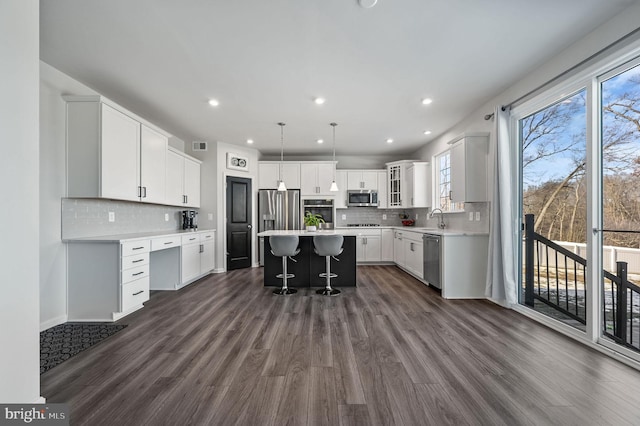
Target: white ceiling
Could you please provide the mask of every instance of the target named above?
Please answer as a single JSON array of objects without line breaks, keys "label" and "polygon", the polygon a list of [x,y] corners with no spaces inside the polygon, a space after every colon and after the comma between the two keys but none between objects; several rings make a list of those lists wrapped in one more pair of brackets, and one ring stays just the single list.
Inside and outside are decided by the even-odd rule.
[{"label": "white ceiling", "polygon": [[[253,147],[268,155],[280,152],[280,130],[276,122],[285,121],[285,150],[291,154],[324,154],[331,149],[331,121],[337,122],[337,154],[409,154],[446,130],[538,66],[634,2],[625,0],[381,0],[371,9],[360,8],[357,0],[54,0],[41,0],[41,59],[189,143],[193,140],[221,141],[245,146],[247,138],[255,139]],[[317,107],[312,100],[319,96],[326,98],[326,104]],[[216,109],[207,104],[211,97],[221,101]],[[420,105],[423,97],[434,99],[430,106]],[[319,138],[326,140],[322,146],[314,142]],[[394,144],[386,144],[386,138],[394,138]]]}]

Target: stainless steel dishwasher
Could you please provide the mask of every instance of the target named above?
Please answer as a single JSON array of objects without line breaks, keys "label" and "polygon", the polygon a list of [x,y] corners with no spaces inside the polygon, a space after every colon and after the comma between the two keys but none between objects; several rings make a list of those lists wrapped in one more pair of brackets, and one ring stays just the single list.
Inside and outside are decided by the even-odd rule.
[{"label": "stainless steel dishwasher", "polygon": [[441,289],[441,246],[440,242],[441,236],[430,234],[423,234],[423,245],[424,249],[423,252],[424,280],[434,287]]}]

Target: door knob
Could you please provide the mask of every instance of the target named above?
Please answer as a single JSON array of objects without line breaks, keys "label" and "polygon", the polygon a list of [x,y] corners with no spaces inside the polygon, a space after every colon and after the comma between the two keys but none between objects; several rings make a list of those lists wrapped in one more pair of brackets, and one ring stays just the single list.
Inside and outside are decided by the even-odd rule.
[{"label": "door knob", "polygon": [[247,227],[248,229],[252,229],[252,225],[250,224],[248,224]]}]

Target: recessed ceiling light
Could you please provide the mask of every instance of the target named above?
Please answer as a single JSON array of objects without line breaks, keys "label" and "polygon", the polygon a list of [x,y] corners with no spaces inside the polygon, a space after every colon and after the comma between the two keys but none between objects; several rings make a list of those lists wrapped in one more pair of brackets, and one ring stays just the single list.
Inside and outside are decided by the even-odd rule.
[{"label": "recessed ceiling light", "polygon": [[432,99],[428,98],[424,98],[422,101],[423,106],[424,105],[428,105],[432,103],[433,102]]},{"label": "recessed ceiling light", "polygon": [[323,139],[318,139],[317,142],[318,144],[322,144],[324,142]]},{"label": "recessed ceiling light", "polygon": [[371,8],[377,4],[377,0],[359,0],[359,3],[361,7],[366,8]]},{"label": "recessed ceiling light", "polygon": [[428,135],[432,133],[430,130],[425,130],[423,133],[426,135]]},{"label": "recessed ceiling light", "polygon": [[388,142],[389,144],[394,142],[394,140],[390,138],[386,140],[387,144]]},{"label": "recessed ceiling light", "polygon": [[247,139],[247,144],[252,144],[255,142],[251,139]]},{"label": "recessed ceiling light", "polygon": [[210,99],[208,103],[210,104],[208,105],[215,107],[219,106],[219,101],[215,99]]},{"label": "recessed ceiling light", "polygon": [[314,103],[318,105],[321,105],[325,103],[325,99],[320,97],[319,97],[314,99]]}]

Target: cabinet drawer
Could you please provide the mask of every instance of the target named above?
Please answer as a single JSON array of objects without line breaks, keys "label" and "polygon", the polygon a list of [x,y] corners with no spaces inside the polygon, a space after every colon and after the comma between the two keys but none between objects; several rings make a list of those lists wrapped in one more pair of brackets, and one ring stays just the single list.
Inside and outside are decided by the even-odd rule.
[{"label": "cabinet drawer", "polygon": [[149,276],[149,265],[144,265],[138,266],[122,271],[122,285],[132,281]]},{"label": "cabinet drawer", "polygon": [[211,232],[207,233],[201,233],[201,242],[212,240],[214,239],[215,235],[215,233],[214,232]]},{"label": "cabinet drawer", "polygon": [[379,229],[359,229],[355,231],[355,235],[360,236],[381,236],[381,230]]},{"label": "cabinet drawer", "polygon": [[193,233],[195,234],[184,235],[181,237],[181,241],[182,245],[188,244],[199,243],[201,238],[201,234]]},{"label": "cabinet drawer", "polygon": [[142,253],[148,253],[150,250],[150,240],[140,240],[136,241],[130,241],[122,243],[122,252],[121,254],[123,257]]},{"label": "cabinet drawer", "polygon": [[151,251],[156,251],[174,247],[177,247],[181,245],[181,237],[176,235],[176,236],[165,237],[155,238],[151,240]]},{"label": "cabinet drawer", "polygon": [[133,255],[122,257],[122,261],[121,270],[125,271],[124,270],[149,264],[149,253],[142,253]]},{"label": "cabinet drawer", "polygon": [[149,299],[149,276],[128,283],[122,287],[122,312],[141,304]]}]

